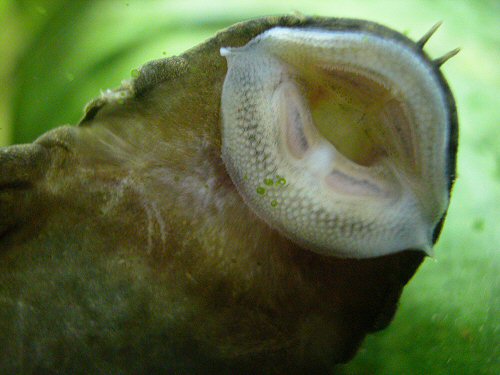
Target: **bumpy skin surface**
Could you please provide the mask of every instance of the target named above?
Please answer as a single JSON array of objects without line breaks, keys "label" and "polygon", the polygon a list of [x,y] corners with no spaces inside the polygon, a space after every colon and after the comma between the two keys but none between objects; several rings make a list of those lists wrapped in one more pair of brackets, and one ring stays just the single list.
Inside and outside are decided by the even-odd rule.
[{"label": "bumpy skin surface", "polygon": [[[1,149],[0,155],[0,373],[302,373],[314,371],[331,372],[335,364],[351,359],[366,334],[384,327],[390,322],[403,287],[423,259],[423,253],[410,250],[388,256],[363,260],[341,259],[314,254],[272,230],[247,207],[228,176],[221,158],[220,105],[221,91],[227,67],[219,52],[220,47],[242,45],[271,26],[309,26],[331,29],[363,29],[407,41],[400,35],[376,25],[360,21],[313,18],[282,17],[261,19],[236,25],[179,57],[147,64],[137,80],[91,103],[79,127],[63,127],[48,133],[32,144]],[[456,119],[452,121],[448,172],[450,189],[453,181],[456,144]],[[451,117],[455,116],[452,96],[448,93]],[[436,240],[440,224],[433,234]]]}]

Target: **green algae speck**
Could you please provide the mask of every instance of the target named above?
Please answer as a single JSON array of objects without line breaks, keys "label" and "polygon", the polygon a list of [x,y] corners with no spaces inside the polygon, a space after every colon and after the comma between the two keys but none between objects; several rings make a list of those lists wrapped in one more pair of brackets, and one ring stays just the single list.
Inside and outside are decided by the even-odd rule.
[{"label": "green algae speck", "polygon": [[137,69],[133,69],[131,72],[131,76],[134,78],[138,78],[140,75],[140,71]]},{"label": "green algae speck", "polygon": [[256,190],[257,194],[261,195],[265,195],[266,191],[267,190],[263,187],[259,186]]},{"label": "green algae speck", "polygon": [[279,177],[278,179],[277,177],[276,185],[278,185],[282,186],[286,185],[287,182],[285,178],[281,177]]},{"label": "green algae speck", "polygon": [[271,206],[273,207],[277,207],[278,203],[276,200],[272,200],[274,201],[271,201]]},{"label": "green algae speck", "polygon": [[274,182],[273,179],[269,178],[265,179],[264,180],[265,185],[272,186]]}]

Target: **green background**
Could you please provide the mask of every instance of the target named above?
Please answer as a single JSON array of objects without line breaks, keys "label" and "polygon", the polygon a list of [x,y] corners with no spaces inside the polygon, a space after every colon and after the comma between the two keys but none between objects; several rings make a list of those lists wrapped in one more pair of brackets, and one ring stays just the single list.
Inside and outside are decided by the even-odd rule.
[{"label": "green background", "polygon": [[500,104],[497,93],[500,88],[500,1],[417,0],[395,1],[299,0],[209,1],[18,1],[1,0],[0,8],[0,146],[31,141],[46,130],[62,124],[75,124],[81,116],[83,106],[103,90],[118,86],[122,80],[130,77],[131,70],[149,60],[178,54],[211,36],[218,30],[239,21],[261,16],[296,12],[311,15],[364,18],[382,23],[418,40],[439,19],[445,23],[425,48],[432,56],[437,57],[458,46],[462,48],[460,54],[444,65],[443,70],[456,97],[460,123],[460,145],[458,159],[458,177],[444,231],[435,249],[435,258],[426,260],[403,294],[400,308],[392,325],[384,331],[369,337],[354,360],[339,370],[340,374],[500,374]]}]

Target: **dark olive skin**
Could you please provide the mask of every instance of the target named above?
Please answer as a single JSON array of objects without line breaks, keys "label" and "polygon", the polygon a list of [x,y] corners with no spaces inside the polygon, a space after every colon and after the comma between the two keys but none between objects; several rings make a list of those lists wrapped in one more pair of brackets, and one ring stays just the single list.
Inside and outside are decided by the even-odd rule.
[{"label": "dark olive skin", "polygon": [[[243,45],[255,36],[274,25],[331,29],[368,30],[387,37],[400,39],[417,50],[418,46],[398,33],[367,21],[286,16],[259,19],[235,25],[181,56],[148,63],[134,81],[91,103],[78,127],[62,127],[49,132],[31,144],[0,149],[0,347],[0,373],[97,373],[116,374],[159,373],[193,374],[198,373],[330,373],[336,364],[351,360],[366,334],[387,327],[394,314],[403,288],[425,257],[421,252],[404,249],[394,255],[363,260],[339,259],[318,255],[289,241],[256,217],[245,204],[226,173],[220,154],[220,94],[226,70],[226,60],[219,55],[219,47]],[[453,99],[437,66],[435,71],[448,94],[450,110],[449,180],[451,189],[455,173],[457,122]],[[443,222],[434,230],[436,240]]]}]

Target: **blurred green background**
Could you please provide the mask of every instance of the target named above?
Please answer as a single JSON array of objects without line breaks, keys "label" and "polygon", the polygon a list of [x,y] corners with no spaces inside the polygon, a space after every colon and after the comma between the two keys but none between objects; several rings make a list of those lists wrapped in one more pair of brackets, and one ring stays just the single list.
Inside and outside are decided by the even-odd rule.
[{"label": "blurred green background", "polygon": [[237,22],[259,16],[297,12],[309,15],[364,18],[382,23],[418,40],[439,19],[445,23],[425,48],[432,56],[437,57],[458,46],[462,48],[460,54],[444,65],[443,70],[456,97],[460,122],[460,146],[458,160],[458,177],[444,231],[437,245],[435,259],[427,260],[405,290],[397,316],[389,328],[368,338],[354,361],[338,370],[342,374],[500,374],[500,105],[498,91],[500,87],[500,1],[430,0],[383,1],[314,0],[192,1],[128,1],[0,0],[0,146],[31,141],[45,131],[58,125],[77,122],[86,103],[106,89],[118,86],[122,80],[130,77],[131,70],[149,60],[178,54],[211,36],[218,30]]}]

